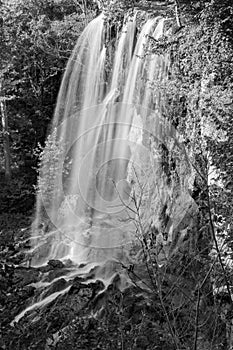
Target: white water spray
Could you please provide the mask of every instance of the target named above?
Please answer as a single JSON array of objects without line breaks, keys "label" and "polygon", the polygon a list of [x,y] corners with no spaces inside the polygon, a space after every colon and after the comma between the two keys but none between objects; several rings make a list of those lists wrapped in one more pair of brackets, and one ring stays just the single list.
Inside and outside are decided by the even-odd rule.
[{"label": "white water spray", "polygon": [[[53,124],[52,135],[45,152],[49,161],[43,163],[40,176],[36,218],[33,230],[32,244],[35,252],[32,264],[39,265],[44,264],[50,259],[70,259],[77,264],[90,263],[102,264],[107,261],[130,262],[130,247],[135,238],[134,218],[129,213],[132,204],[130,195],[131,187],[129,180],[129,163],[136,159],[134,154],[137,141],[132,138],[134,126],[138,129],[143,123],[144,116],[139,117],[138,105],[145,110],[154,107],[158,108],[159,98],[154,102],[154,93],[147,84],[155,79],[161,79],[167,70],[163,59],[157,55],[149,56],[145,54],[149,36],[153,36],[157,39],[163,35],[164,20],[160,18],[150,19],[146,22],[136,40],[136,16],[124,25],[116,49],[111,77],[106,73],[107,51],[104,43],[105,35],[104,20],[102,15],[90,23],[80,37],[66,68],[59,94]],[[106,280],[115,273],[114,269],[104,269]],[[46,216],[48,224],[46,230],[40,227]]]}]

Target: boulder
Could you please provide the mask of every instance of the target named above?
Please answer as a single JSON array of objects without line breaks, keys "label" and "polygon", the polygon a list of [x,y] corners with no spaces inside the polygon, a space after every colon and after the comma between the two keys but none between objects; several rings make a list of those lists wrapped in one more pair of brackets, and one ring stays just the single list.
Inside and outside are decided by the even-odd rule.
[{"label": "boulder", "polygon": [[31,268],[24,268],[20,267],[22,268],[15,269],[14,274],[12,280],[12,284],[19,286],[17,287],[22,287],[30,284],[38,282],[40,273],[37,269]]},{"label": "boulder", "polygon": [[63,268],[64,266],[64,264],[59,260],[49,260],[48,265],[55,269],[59,268]]},{"label": "boulder", "polygon": [[48,289],[47,290],[43,292],[43,298],[45,298],[50,295],[54,293],[62,290],[65,289],[68,283],[64,278],[61,278],[59,279],[50,285]]}]

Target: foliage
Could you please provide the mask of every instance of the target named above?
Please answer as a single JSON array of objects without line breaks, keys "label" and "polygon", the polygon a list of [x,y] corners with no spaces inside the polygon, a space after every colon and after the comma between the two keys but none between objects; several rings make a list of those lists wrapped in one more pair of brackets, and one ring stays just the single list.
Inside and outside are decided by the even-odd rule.
[{"label": "foliage", "polygon": [[[197,232],[200,259],[203,263],[201,268],[203,273],[209,264],[210,272],[209,277],[212,284],[212,292],[215,296],[215,301],[210,308],[214,313],[217,299],[222,292],[226,293],[230,310],[232,306],[232,243],[233,239],[232,224],[233,220],[232,211],[232,159],[233,155],[232,134],[233,130],[231,119],[232,110],[233,66],[232,57],[233,53],[232,28],[232,3],[228,0],[220,1],[211,0],[211,1],[187,3],[181,0],[180,14],[183,27],[178,30],[170,31],[174,34],[157,41],[153,41],[152,52],[160,53],[168,52],[171,59],[169,79],[164,89],[166,96],[161,113],[171,121],[183,138],[191,162],[196,172],[195,184],[192,195],[199,207],[199,213],[194,233]],[[229,327],[227,318],[224,319],[225,327]],[[229,338],[227,346],[231,345]],[[212,258],[207,262],[206,257]]]},{"label": "foliage", "polygon": [[[137,228],[140,234],[142,258],[136,266],[125,267],[135,287],[132,294],[123,293],[111,286],[106,291],[107,297],[102,295],[94,300],[101,307],[88,303],[87,317],[81,318],[80,311],[72,313],[66,307],[57,309],[55,313],[48,311],[49,323],[55,314],[55,327],[62,328],[68,318],[68,327],[55,348],[77,348],[81,343],[83,347],[119,348],[148,349],[157,347],[163,349],[225,349],[227,345],[227,329],[231,323],[232,303],[232,253],[233,245],[232,220],[232,198],[233,126],[231,121],[233,76],[232,7],[230,0],[219,1],[215,0],[196,1],[180,0],[179,10],[182,26],[178,31],[176,24],[170,31],[170,35],[159,41],[152,41],[151,52],[169,52],[171,63],[168,83],[164,88],[166,96],[161,112],[172,122],[182,136],[196,174],[192,196],[198,206],[199,211],[190,233],[196,240],[194,250],[188,250],[189,239],[164,267],[159,266],[156,248],[152,238],[154,230],[144,231],[138,214]],[[5,1],[1,7],[2,19],[2,62],[5,68],[0,72],[4,79],[4,98],[7,103],[11,139],[12,165],[16,170],[25,168],[25,174],[28,174],[27,158],[33,158],[33,152],[39,140],[44,145],[45,131],[51,118],[61,75],[75,39],[83,26],[84,16],[89,20],[87,13],[74,1],[60,1],[44,0],[39,3],[27,0],[9,3]],[[39,177],[39,189],[47,201],[51,200],[54,190],[52,186],[58,167],[58,160],[63,151],[52,134],[39,158],[42,168],[43,177]],[[25,184],[33,180],[25,176],[21,181],[17,172],[10,185],[5,183],[1,188],[3,200],[1,204],[3,211],[7,211],[6,197],[10,198],[12,212],[27,210],[28,200],[32,193]],[[131,11],[139,2],[127,1],[113,2],[103,2],[109,25],[120,29],[126,11]],[[29,336],[26,327],[19,330],[21,344],[36,334],[37,329],[33,329]],[[42,322],[40,332],[46,336],[53,333],[46,322]],[[148,2],[140,2],[141,9],[150,6]],[[90,316],[90,310],[95,312],[95,317]],[[71,301],[70,309],[77,304]],[[165,218],[165,209],[160,218]],[[8,218],[1,221],[9,223]],[[131,303],[126,301],[131,298]]]},{"label": "foliage", "polygon": [[[99,1],[100,7],[105,15],[105,21],[111,25],[117,28],[121,27],[124,19],[132,15],[136,12],[138,12],[137,17],[139,18],[138,23],[138,28],[140,28],[142,24],[145,20],[145,12],[147,16],[165,16],[163,17],[169,16],[174,13],[174,7],[175,3],[164,1],[163,0],[157,1],[146,0],[142,1],[132,0],[122,0],[118,1],[106,0],[102,0],[104,1]],[[140,17],[140,13],[144,13],[141,19]]]},{"label": "foliage", "polygon": [[183,7],[182,20],[186,25],[174,35],[154,43],[154,52],[165,50],[169,52],[171,59],[170,77],[166,88],[166,98],[163,112],[173,123],[184,137],[186,146],[192,156],[192,161],[199,173],[206,181],[206,185],[213,196],[213,205],[220,215],[228,217],[228,225],[231,215],[228,208],[231,202],[232,180],[232,173],[230,169],[232,161],[232,129],[231,116],[232,108],[233,68],[232,55],[233,51],[232,32],[232,4],[227,0],[221,2],[212,0],[201,4],[196,2],[194,17],[188,6]]},{"label": "foliage", "polygon": [[[1,1],[0,9],[1,41],[0,72],[0,78],[3,82],[0,97],[5,102],[9,128],[11,166],[15,184],[19,173],[23,174],[21,178],[23,183],[18,185],[17,191],[22,191],[24,186],[32,195],[36,176],[35,168],[38,160],[34,151],[39,143],[43,145],[46,137],[46,131],[51,120],[62,75],[68,58],[77,39],[87,22],[93,17],[94,11],[92,2],[85,2],[86,6],[75,0],[50,0],[36,1],[32,0],[8,1]],[[0,154],[1,176],[3,176],[4,167],[3,156],[3,144],[0,139]],[[3,192],[1,196],[6,197],[7,193]]]},{"label": "foliage", "polygon": [[52,200],[53,201],[55,193],[58,192],[57,186],[59,185],[59,181],[57,179],[62,171],[61,167],[63,167],[63,162],[61,162],[64,153],[64,149],[63,145],[61,141],[57,142],[56,137],[57,130],[55,128],[53,132],[47,139],[45,146],[43,150],[39,156],[39,168],[40,170],[38,179],[37,190],[37,194],[42,197],[43,204],[46,208]]}]

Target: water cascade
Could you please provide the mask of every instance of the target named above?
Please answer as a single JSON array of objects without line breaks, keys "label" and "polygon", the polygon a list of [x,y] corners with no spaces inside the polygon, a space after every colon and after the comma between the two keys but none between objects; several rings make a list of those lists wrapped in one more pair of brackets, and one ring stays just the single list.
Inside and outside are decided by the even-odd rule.
[{"label": "water cascade", "polygon": [[158,55],[146,55],[146,48],[149,42],[148,35],[158,39],[163,35],[165,21],[161,18],[148,19],[142,28],[140,34],[136,35],[136,15],[126,21],[117,41],[111,74],[106,74],[107,52],[105,45],[105,30],[104,19],[101,14],[88,25],[79,39],[68,63],[61,85],[51,131],[44,154],[38,186],[37,209],[32,238],[33,262],[35,266],[46,264],[51,259],[70,260],[77,265],[92,264],[105,267],[102,271],[102,277],[107,279],[115,274],[117,264],[127,263],[132,260],[130,251],[135,242],[135,220],[132,195],[132,185],[135,180],[135,174],[143,173],[140,157],[146,159],[149,155],[143,155],[144,150],[139,157],[148,110],[159,111],[161,98],[160,89],[150,89],[151,82],[166,80],[168,63],[166,58]]}]

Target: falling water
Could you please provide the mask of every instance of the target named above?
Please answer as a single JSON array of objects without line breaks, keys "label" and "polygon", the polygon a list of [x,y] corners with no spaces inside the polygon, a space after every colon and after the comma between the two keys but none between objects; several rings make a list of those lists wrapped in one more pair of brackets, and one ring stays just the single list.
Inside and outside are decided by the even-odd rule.
[{"label": "falling water", "polygon": [[60,89],[51,132],[45,150],[40,174],[36,218],[33,229],[32,243],[34,252],[33,265],[45,264],[49,259],[71,260],[77,264],[95,263],[99,265],[105,265],[104,273],[108,277],[114,274],[116,269],[111,262],[113,261],[122,263],[130,261],[130,248],[135,240],[135,230],[132,198],[130,194],[132,185],[129,174],[136,167],[140,166],[136,155],[138,147],[143,137],[142,127],[145,119],[144,111],[148,109],[159,109],[160,97],[150,89],[150,81],[159,80],[166,74],[166,61],[158,55],[147,55],[148,35],[157,39],[163,35],[165,21],[161,18],[150,19],[146,22],[138,36],[136,32],[136,16],[126,21],[115,49],[115,55],[111,74],[107,73],[106,66],[108,57],[105,45],[105,30],[104,19],[101,14],[88,25],[79,39],[67,66]]}]

